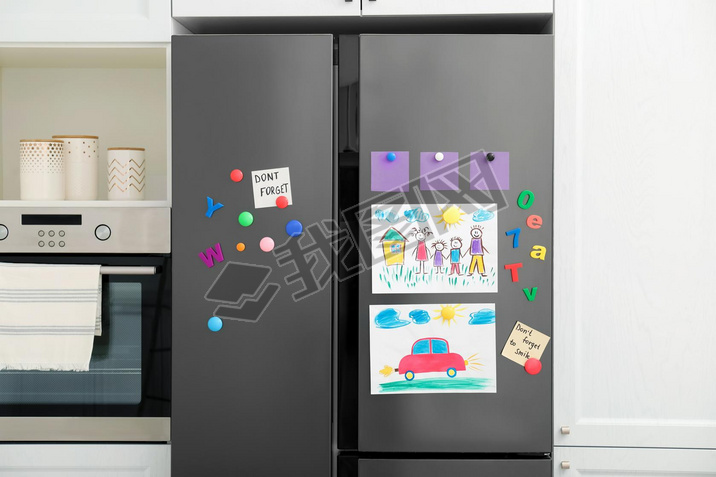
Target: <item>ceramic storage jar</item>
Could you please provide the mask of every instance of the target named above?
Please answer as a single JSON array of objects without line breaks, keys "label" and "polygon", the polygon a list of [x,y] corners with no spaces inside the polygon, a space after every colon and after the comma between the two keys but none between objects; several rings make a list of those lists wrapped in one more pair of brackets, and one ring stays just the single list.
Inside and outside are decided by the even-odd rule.
[{"label": "ceramic storage jar", "polygon": [[63,155],[63,144],[62,140],[34,139],[25,139],[20,141],[20,176],[21,200],[65,200],[65,169]]},{"label": "ceramic storage jar", "polygon": [[111,200],[144,200],[145,178],[145,148],[119,147],[108,148],[107,156],[108,186],[108,198]]},{"label": "ceramic storage jar", "polygon": [[97,194],[99,145],[97,136],[73,135],[57,135],[52,138],[60,140],[64,143],[65,182],[66,186],[65,195],[66,200],[97,200]]}]

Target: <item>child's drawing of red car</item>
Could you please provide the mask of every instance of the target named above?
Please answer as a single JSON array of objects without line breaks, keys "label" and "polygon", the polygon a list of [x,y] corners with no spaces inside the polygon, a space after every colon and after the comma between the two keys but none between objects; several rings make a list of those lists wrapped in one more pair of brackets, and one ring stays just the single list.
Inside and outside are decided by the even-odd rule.
[{"label": "child's drawing of red car", "polygon": [[412,346],[411,354],[403,357],[399,363],[398,374],[404,374],[406,380],[411,381],[414,379],[416,373],[435,372],[446,372],[448,376],[452,378],[456,376],[458,371],[464,371],[466,367],[464,358],[459,354],[449,352],[449,347],[448,343],[445,339],[433,337],[418,339]]}]

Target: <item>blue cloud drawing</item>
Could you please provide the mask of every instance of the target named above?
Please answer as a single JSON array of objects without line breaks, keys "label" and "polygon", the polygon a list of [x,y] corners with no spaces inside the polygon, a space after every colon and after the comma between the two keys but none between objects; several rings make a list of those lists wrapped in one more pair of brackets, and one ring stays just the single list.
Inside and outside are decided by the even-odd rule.
[{"label": "blue cloud drawing", "polygon": [[381,311],[376,315],[374,321],[377,328],[390,329],[402,327],[410,324],[410,321],[403,320],[399,320],[400,312],[392,308],[388,308]]},{"label": "blue cloud drawing", "polygon": [[472,217],[474,222],[481,222],[489,220],[493,218],[494,218],[494,212],[482,209],[477,210],[479,211],[474,212]]},{"label": "blue cloud drawing", "polygon": [[426,222],[430,216],[424,212],[421,208],[417,208],[405,211],[404,214],[408,222]]},{"label": "blue cloud drawing", "polygon": [[379,209],[375,211],[375,217],[379,220],[384,220],[390,223],[396,223],[399,218],[399,216],[393,212],[388,210],[379,210]]},{"label": "blue cloud drawing", "polygon": [[469,325],[474,325],[491,324],[495,323],[495,311],[488,308],[484,308],[476,312],[470,313],[470,319],[468,322]]},{"label": "blue cloud drawing", "polygon": [[412,310],[409,314],[410,318],[411,318],[413,323],[418,324],[424,324],[429,323],[431,319],[428,312],[425,310],[419,309],[415,309],[417,310]]}]

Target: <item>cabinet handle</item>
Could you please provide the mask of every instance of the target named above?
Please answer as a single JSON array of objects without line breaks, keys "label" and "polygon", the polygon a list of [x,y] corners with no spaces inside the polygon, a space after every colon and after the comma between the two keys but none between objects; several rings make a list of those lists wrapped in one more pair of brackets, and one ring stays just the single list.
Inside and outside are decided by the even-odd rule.
[{"label": "cabinet handle", "polygon": [[561,469],[570,469],[571,467],[570,462],[568,461],[562,461],[560,464]]},{"label": "cabinet handle", "polygon": [[560,429],[561,434],[565,435],[569,435],[571,432],[570,427],[568,426],[562,426]]}]

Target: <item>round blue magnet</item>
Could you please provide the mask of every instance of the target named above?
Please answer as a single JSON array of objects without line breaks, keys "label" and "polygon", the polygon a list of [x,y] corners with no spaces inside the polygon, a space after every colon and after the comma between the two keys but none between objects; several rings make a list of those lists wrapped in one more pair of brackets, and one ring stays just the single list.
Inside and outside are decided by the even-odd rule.
[{"label": "round blue magnet", "polygon": [[395,161],[397,157],[395,153],[393,152],[389,152],[386,156],[387,160],[390,162],[391,162]]},{"label": "round blue magnet", "polygon": [[302,233],[303,227],[300,221],[294,220],[290,220],[286,225],[285,229],[287,234],[292,237],[300,236]]},{"label": "round blue magnet", "polygon": [[211,317],[208,321],[208,329],[214,332],[217,332],[221,330],[223,326],[223,322],[221,318],[214,316],[215,317]]}]

